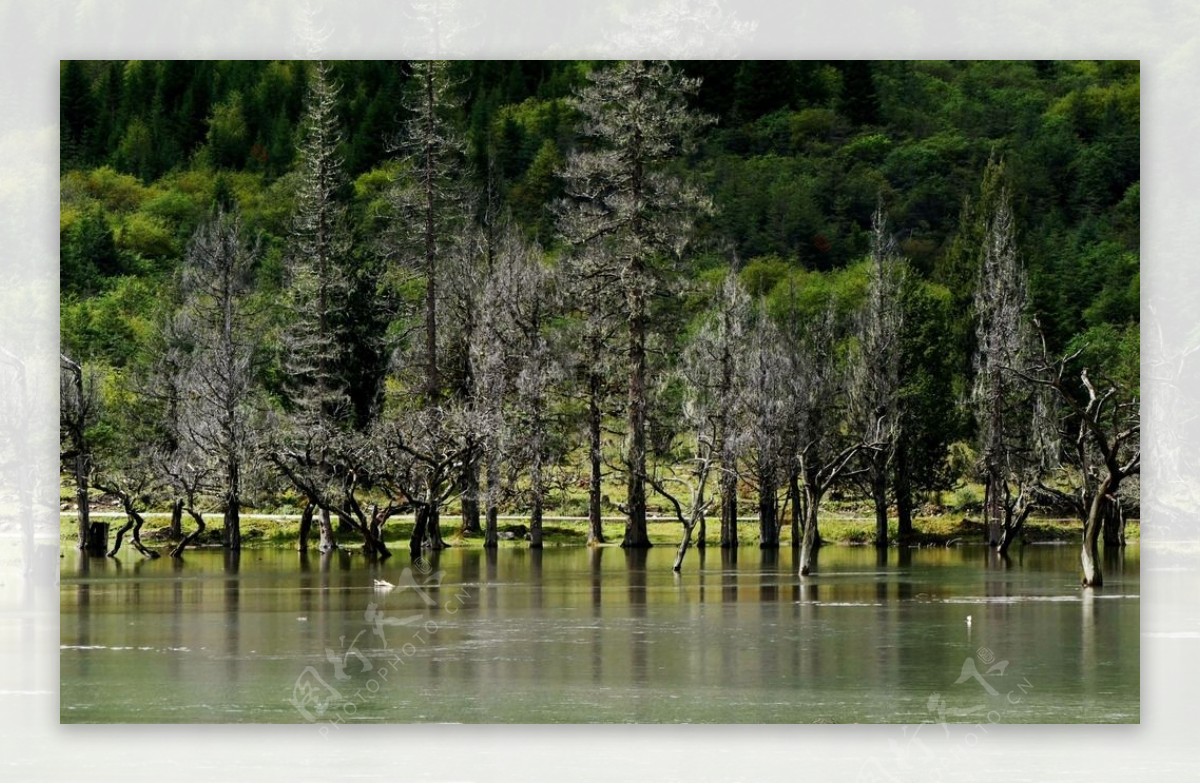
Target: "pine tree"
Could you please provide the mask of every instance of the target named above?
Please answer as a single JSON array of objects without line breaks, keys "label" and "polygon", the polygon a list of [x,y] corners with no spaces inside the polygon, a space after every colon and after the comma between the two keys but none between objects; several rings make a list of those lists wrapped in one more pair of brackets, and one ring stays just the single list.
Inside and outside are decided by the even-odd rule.
[{"label": "pine tree", "polygon": [[450,116],[457,108],[449,75],[449,63],[437,61],[413,62],[407,108],[410,115],[396,148],[407,165],[393,190],[394,232],[389,250],[398,265],[418,273],[424,279],[422,364],[424,368],[422,391],[427,404],[436,404],[443,396],[443,371],[439,348],[439,284],[444,256],[450,252],[454,238],[462,228],[466,212],[462,184],[465,144],[451,123]]},{"label": "pine tree", "polygon": [[558,208],[559,231],[575,249],[589,248],[595,267],[585,274],[611,283],[624,296],[627,322],[627,427],[625,453],[628,522],[622,547],[650,547],[646,526],[646,471],[648,403],[647,370],[648,306],[666,273],[663,260],[681,255],[690,237],[694,217],[710,208],[707,200],[664,167],[686,148],[706,120],[688,107],[687,100],[700,85],[663,62],[629,61],[592,72],[572,104],[583,118],[580,130],[590,143],[572,153],[562,172],[567,195]]},{"label": "pine tree", "polygon": [[[470,396],[454,376],[468,364],[460,352],[451,363],[446,347],[452,336],[441,324],[447,307],[445,286],[453,255],[463,253],[467,210],[463,185],[466,148],[453,123],[459,107],[448,63],[437,61],[413,62],[407,106],[409,117],[395,148],[401,157],[398,176],[391,192],[393,226],[386,244],[392,278],[399,278],[404,271],[415,273],[423,283],[421,338],[414,363],[421,366],[418,403],[423,407],[413,421],[422,422],[423,486],[420,493],[426,504],[414,543],[440,548],[444,546],[439,523],[440,508],[449,494],[445,489],[460,484],[462,477],[442,457],[453,454],[462,457],[454,443],[461,435],[457,408],[467,405]],[[476,464],[474,457],[465,461],[469,470]]]},{"label": "pine tree", "polygon": [[321,474],[325,456],[340,446],[337,441],[345,437],[352,413],[343,370],[347,355],[345,327],[350,281],[348,273],[350,246],[345,207],[340,198],[344,175],[338,148],[342,138],[336,113],[338,87],[332,80],[328,64],[319,61],[312,68],[303,120],[298,165],[298,185],[287,251],[287,288],[285,297],[289,310],[283,337],[283,368],[290,411],[274,448],[276,464],[282,466],[284,455],[304,454],[305,460],[294,460],[287,475],[319,510],[321,548],[324,552],[337,547],[330,519],[331,493],[316,492],[313,488],[324,487],[330,478]]},{"label": "pine tree", "polygon": [[343,326],[349,286],[350,245],[345,207],[340,198],[344,175],[338,148],[342,138],[335,110],[338,88],[332,81],[327,63],[316,63],[312,70],[299,154],[299,181],[289,240],[287,263],[288,284],[287,299],[292,319],[286,331],[284,360],[289,401],[301,425],[346,422],[351,412],[342,371],[346,344]]}]

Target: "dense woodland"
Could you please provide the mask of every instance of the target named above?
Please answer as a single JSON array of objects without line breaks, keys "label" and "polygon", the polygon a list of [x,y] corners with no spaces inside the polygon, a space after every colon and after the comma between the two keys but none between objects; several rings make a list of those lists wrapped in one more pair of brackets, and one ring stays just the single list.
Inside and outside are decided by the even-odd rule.
[{"label": "dense woodland", "polygon": [[[1081,519],[1084,582],[1100,584],[1096,543],[1122,544],[1120,521],[1137,507],[1138,431],[1139,65],[1120,62],[66,62],[61,67],[62,472],[77,502],[80,547],[89,545],[88,496],[104,492],[123,505],[135,548],[146,509],[172,508],[176,557],[220,514],[225,547],[240,548],[239,513],[293,499],[302,511],[301,546],[337,547],[337,522],[373,557],[388,556],[388,519],[415,514],[410,547],[444,547],[449,507],[462,534],[495,547],[500,510],[529,514],[529,546],[540,547],[553,482],[586,487],[590,543],[602,542],[601,516],[625,516],[624,547],[648,547],[647,516],[676,518],[684,529],[675,569],[712,524],[724,548],[752,537],[769,549],[788,531],[804,574],[820,541],[819,509],[832,494],[870,500],[879,546],[912,538],[916,507],[932,493],[976,482],[989,543],[1006,552],[1035,509],[1066,511]],[[757,517],[752,535],[738,517]]]}]

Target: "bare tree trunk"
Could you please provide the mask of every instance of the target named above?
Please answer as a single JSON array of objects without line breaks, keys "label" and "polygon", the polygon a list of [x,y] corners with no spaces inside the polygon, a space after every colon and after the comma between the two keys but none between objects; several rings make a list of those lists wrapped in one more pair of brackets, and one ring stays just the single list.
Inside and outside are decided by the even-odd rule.
[{"label": "bare tree trunk", "polygon": [[888,543],[888,507],[886,473],[884,467],[879,465],[872,465],[871,474],[871,489],[875,515],[875,528],[874,543],[876,547],[886,547]]},{"label": "bare tree trunk", "polygon": [[766,478],[761,482],[759,494],[760,549],[774,549],[778,547],[777,502],[777,490],[772,480]]},{"label": "bare tree trunk", "polygon": [[546,491],[543,476],[544,446],[543,401],[540,394],[533,397],[531,404],[531,438],[532,460],[530,470],[530,480],[532,495],[532,505],[530,525],[530,548],[541,549],[543,545],[543,515]]},{"label": "bare tree trunk", "polygon": [[116,534],[113,548],[107,553],[108,557],[114,557],[119,550],[125,533],[130,532],[130,540],[135,549],[145,557],[154,558],[160,557],[158,553],[150,550],[144,546],[140,539],[140,532],[145,521],[141,514],[135,509],[131,498],[123,497],[122,502],[127,518],[126,524],[119,529]]},{"label": "bare tree trunk", "polygon": [[424,503],[417,507],[415,515],[414,527],[410,539],[410,551],[416,553],[420,551],[424,545],[426,540],[428,524],[428,508]]},{"label": "bare tree trunk", "polygon": [[472,440],[466,451],[461,482],[461,515],[462,521],[461,532],[464,537],[481,534],[479,495],[480,486],[479,467],[480,451],[477,444]]},{"label": "bare tree trunk", "polygon": [[998,554],[1003,557],[1007,556],[1011,544],[1020,537],[1024,525],[1032,509],[1032,505],[1027,504],[1011,515],[1011,519],[1006,519],[1002,530],[1001,539],[997,547]]},{"label": "bare tree trunk", "polygon": [[181,557],[186,548],[194,541],[205,531],[206,527],[203,516],[189,504],[186,509],[189,515],[195,522],[197,527],[194,531],[182,539],[169,553],[171,557],[176,558]]},{"label": "bare tree trunk", "polygon": [[240,500],[234,495],[230,499],[225,512],[223,521],[225,536],[225,545],[227,549],[235,551],[240,550],[241,544],[240,517]]},{"label": "bare tree trunk", "polygon": [[500,479],[498,461],[489,458],[486,477],[488,488],[486,510],[486,524],[484,536],[484,547],[490,549],[498,548],[498,508],[496,500]]},{"label": "bare tree trunk", "polygon": [[298,550],[305,553],[308,549],[310,536],[315,507],[313,503],[307,503],[301,516],[299,529],[298,544]]},{"label": "bare tree trunk", "polygon": [[1119,500],[1113,499],[1106,499],[1102,514],[1103,543],[1105,547],[1120,547],[1125,545],[1125,517]]},{"label": "bare tree trunk", "polygon": [[151,558],[158,558],[159,554],[157,552],[150,550],[144,546],[140,539],[140,533],[145,521],[143,517],[138,513],[134,513],[135,519],[135,524],[131,532],[131,542],[137,551],[144,556]]},{"label": "bare tree trunk", "polygon": [[436,502],[429,504],[426,522],[426,538],[429,544],[430,549],[435,550],[441,550],[447,548],[445,542],[442,536],[440,525],[440,509]]},{"label": "bare tree trunk", "polygon": [[601,493],[602,471],[601,413],[599,402],[599,379],[594,375],[589,376],[588,415],[589,443],[589,461],[590,467],[588,516],[589,520],[587,545],[595,545],[605,543],[602,525]]},{"label": "bare tree trunk", "polygon": [[998,544],[1002,535],[1004,515],[1004,482],[994,469],[990,469],[985,481],[985,499],[984,506],[985,528],[984,536],[987,544],[994,546]]},{"label": "bare tree trunk", "polygon": [[121,546],[125,534],[133,528],[135,522],[132,516],[127,516],[126,523],[119,528],[115,533],[113,547],[106,553],[107,557],[115,557]]},{"label": "bare tree trunk", "polygon": [[486,518],[485,539],[484,546],[488,548],[494,548],[498,547],[498,508],[494,505],[489,505],[486,511]]},{"label": "bare tree trunk", "polygon": [[[647,548],[651,546],[648,536],[646,516],[646,494],[645,487],[647,398],[646,394],[645,307],[644,298],[639,290],[629,297],[631,309],[629,320],[629,355],[630,367],[628,401],[629,444],[628,449],[627,507],[628,521],[621,547],[626,548]],[[641,282],[634,282],[634,287],[640,287]]]},{"label": "bare tree trunk", "polygon": [[1089,514],[1089,521],[1085,524],[1084,537],[1081,552],[1081,559],[1083,575],[1082,584],[1088,587],[1100,587],[1104,583],[1099,563],[1098,537],[1100,524],[1098,520],[1093,520]]},{"label": "bare tree trunk", "polygon": [[706,548],[707,526],[707,521],[706,516],[702,515],[699,520],[695,546],[698,550],[702,550]]},{"label": "bare tree trunk", "polygon": [[173,541],[179,541],[182,537],[182,529],[181,527],[184,503],[183,499],[176,499],[172,506],[172,511],[168,533],[169,538]]},{"label": "bare tree trunk", "polygon": [[821,545],[818,524],[818,515],[820,496],[806,483],[805,490],[805,521],[801,548],[799,572],[800,576],[807,576],[812,569],[815,552]]},{"label": "bare tree trunk", "polygon": [[543,547],[543,538],[542,523],[544,503],[544,490],[542,480],[542,472],[541,457],[535,454],[530,479],[532,487],[532,506],[530,524],[530,548],[539,549]]},{"label": "bare tree trunk", "polygon": [[241,544],[240,517],[240,466],[236,460],[232,460],[227,464],[226,477],[226,506],[224,514],[224,544],[227,549],[235,551],[240,550]]},{"label": "bare tree trunk", "polygon": [[907,448],[901,440],[897,447],[894,482],[894,488],[896,500],[898,524],[898,542],[902,545],[907,544],[913,539],[913,506],[911,482],[908,463]]},{"label": "bare tree trunk", "polygon": [[1018,535],[1018,531],[1006,527],[1002,530],[1001,539],[997,547],[997,552],[1002,556],[1007,556],[1011,545]]},{"label": "bare tree trunk", "polygon": [[68,420],[69,431],[75,452],[72,464],[75,483],[78,531],[78,548],[85,551],[89,549],[90,513],[88,466],[90,459],[90,450],[86,436],[86,417],[83,411],[88,399],[85,391],[82,367],[77,363],[63,356],[62,361],[71,373],[71,382],[78,405],[78,410]]},{"label": "bare tree trunk", "polygon": [[337,540],[334,532],[330,517],[330,513],[327,508],[321,507],[319,517],[319,533],[320,537],[318,549],[320,553],[330,553],[338,548]]},{"label": "bare tree trunk", "polygon": [[[685,525],[683,528],[683,534],[673,566],[673,572],[678,573],[681,571],[682,564],[691,541],[693,528],[695,523],[692,525]],[[700,524],[703,525],[703,515],[700,518]]]},{"label": "bare tree trunk", "polygon": [[738,511],[737,498],[737,476],[732,466],[723,465],[720,480],[721,510],[720,547],[725,548],[737,547],[738,543],[737,526],[737,515]]},{"label": "bare tree trunk", "polygon": [[[371,508],[369,530],[372,537],[381,544],[384,543],[383,526],[387,518],[382,516],[377,504],[373,504]],[[386,546],[381,554],[386,551]]]},{"label": "bare tree trunk", "polygon": [[1105,477],[1092,500],[1085,523],[1081,551],[1082,573],[1082,585],[1092,587],[1099,587],[1104,584],[1099,561],[1098,544],[1103,522],[1102,517],[1108,494],[1115,483],[1111,473]]},{"label": "bare tree trunk", "polygon": [[800,548],[802,532],[802,520],[803,504],[801,491],[799,485],[799,471],[793,470],[790,474],[788,480],[788,492],[790,503],[790,539],[792,548]]},{"label": "bare tree trunk", "polygon": [[379,532],[382,526],[377,505],[373,505],[369,518],[362,510],[356,500],[350,497],[347,502],[351,510],[350,514],[339,514],[339,519],[344,522],[351,532],[356,532],[363,538],[363,554],[368,557],[377,557],[381,559],[391,558],[391,553],[388,549]]},{"label": "bare tree trunk", "polygon": [[76,497],[78,528],[78,549],[83,550],[88,549],[88,537],[90,525],[90,506],[86,470],[84,466],[84,457],[77,455],[74,462],[75,468]]}]

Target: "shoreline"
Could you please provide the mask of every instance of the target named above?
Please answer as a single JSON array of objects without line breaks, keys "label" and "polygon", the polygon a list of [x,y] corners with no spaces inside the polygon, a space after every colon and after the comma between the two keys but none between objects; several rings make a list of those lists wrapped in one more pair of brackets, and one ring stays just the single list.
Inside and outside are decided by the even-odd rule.
[{"label": "shoreline", "polygon": [[[889,525],[889,548],[983,545],[983,523],[967,518],[951,519],[947,516],[915,518],[912,539],[899,543],[894,519]],[[299,514],[246,514],[241,515],[243,550],[264,547],[295,546],[299,527]],[[1027,522],[1020,538],[1023,544],[1078,544],[1082,537],[1082,522],[1064,518],[1034,518]],[[866,517],[831,517],[821,520],[821,536],[826,545],[873,546],[874,519]],[[578,517],[550,516],[543,517],[543,547],[586,547],[587,519]],[[660,517],[649,521],[649,536],[652,546],[678,547],[682,525],[677,521]],[[170,512],[144,512],[143,542],[151,547],[171,542],[167,530]],[[443,534],[450,547],[483,549],[483,534],[462,535],[458,515],[442,517]],[[527,548],[523,535],[528,529],[528,516],[502,515],[498,530],[513,535],[498,542],[502,548]],[[412,516],[393,518],[385,528],[385,543],[394,551],[406,550],[413,525]],[[219,513],[209,513],[205,535],[194,545],[204,549],[220,548],[221,522]],[[618,547],[623,533],[623,517],[604,518],[604,544],[592,546]],[[758,540],[757,518],[739,518],[739,546],[754,546]],[[73,541],[77,530],[73,511],[60,512],[60,544]],[[91,519],[110,522],[110,533],[125,516],[120,511],[92,510]],[[353,531],[337,533],[342,549],[356,549],[361,543],[361,537]],[[1140,543],[1140,520],[1128,520],[1125,535],[1129,543]],[[704,546],[719,549],[718,528],[710,523]],[[792,548],[789,525],[782,526],[779,549]],[[183,526],[185,536],[194,526],[186,517]]]}]

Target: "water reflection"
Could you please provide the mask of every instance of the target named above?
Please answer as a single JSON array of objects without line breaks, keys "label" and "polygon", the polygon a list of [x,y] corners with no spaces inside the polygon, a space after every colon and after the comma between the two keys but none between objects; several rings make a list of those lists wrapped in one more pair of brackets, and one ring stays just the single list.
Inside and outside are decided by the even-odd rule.
[{"label": "water reflection", "polygon": [[758,621],[760,633],[757,645],[759,651],[758,666],[763,678],[769,681],[777,679],[781,675],[780,656],[782,646],[781,633],[780,582],[784,574],[780,562],[780,551],[777,547],[759,550],[761,555],[759,581]]},{"label": "water reflection", "polygon": [[779,561],[779,549],[775,548],[760,549],[761,556],[760,567],[760,600],[765,603],[778,601],[779,597],[780,566]]},{"label": "water reflection", "polygon": [[897,598],[901,601],[908,601],[912,599],[915,593],[914,588],[914,582],[909,572],[913,564],[913,553],[916,548],[909,546],[902,546],[896,549],[897,569],[898,576],[895,581]]},{"label": "water reflection", "polygon": [[1126,560],[1123,546],[1117,545],[1107,545],[1102,547],[1100,555],[1104,578],[1117,577],[1123,575],[1126,564]]},{"label": "water reflection", "polygon": [[[1138,627],[1138,548],[1127,548],[1121,561],[1106,565],[1106,586],[1083,593],[1076,586],[1077,548],[1029,547],[1006,564],[979,546],[954,548],[820,548],[820,570],[805,579],[795,576],[794,555],[786,550],[697,550],[680,576],[671,573],[672,548],[624,551],[616,547],[478,550],[456,549],[427,554],[424,564],[399,557],[381,564],[350,553],[311,555],[252,549],[235,558],[213,549],[190,552],[186,560],[122,561],[64,553],[62,579],[62,701],[73,708],[70,720],[175,721],[297,721],[284,696],[307,666],[339,688],[360,689],[367,680],[355,658],[346,659],[346,682],[337,679],[330,663],[357,634],[368,656],[377,656],[364,615],[370,605],[394,619],[417,615],[436,630],[417,643],[388,687],[359,704],[364,720],[437,721],[925,721],[930,693],[952,699],[963,658],[986,646],[1045,695],[1005,714],[1003,721],[1137,720]],[[444,572],[441,586],[429,582],[430,607],[412,590],[377,591],[375,578],[399,585],[405,567],[418,577]],[[411,640],[416,627],[388,627],[389,641]]]},{"label": "water reflection", "polygon": [[239,578],[241,561],[241,553],[237,551],[223,553],[225,579],[223,592],[224,598],[223,624],[225,631],[225,648],[226,660],[225,675],[227,684],[237,684],[241,678],[242,668],[239,660],[242,653],[241,642],[241,625],[243,620],[241,599],[242,583]]},{"label": "water reflection", "polygon": [[721,570],[721,599],[723,603],[730,605],[737,602],[738,597],[737,564],[737,548],[721,548],[720,552]]},{"label": "water reflection", "polygon": [[593,610],[593,617],[599,617],[603,594],[602,563],[604,555],[608,548],[602,547],[589,547],[587,553],[589,580],[591,588],[591,602]]},{"label": "water reflection", "polygon": [[594,685],[602,683],[604,678],[604,625],[602,620],[603,590],[603,559],[609,548],[601,547],[588,547],[587,552],[587,573],[590,602],[590,621],[588,625],[587,636],[590,643],[590,663],[591,683]]},{"label": "water reflection", "polygon": [[629,634],[630,667],[633,683],[641,685],[648,683],[650,675],[650,636],[652,630],[647,621],[647,585],[648,581],[647,564],[649,551],[645,549],[631,548],[624,551],[627,579],[627,592],[629,615],[628,624]]}]

